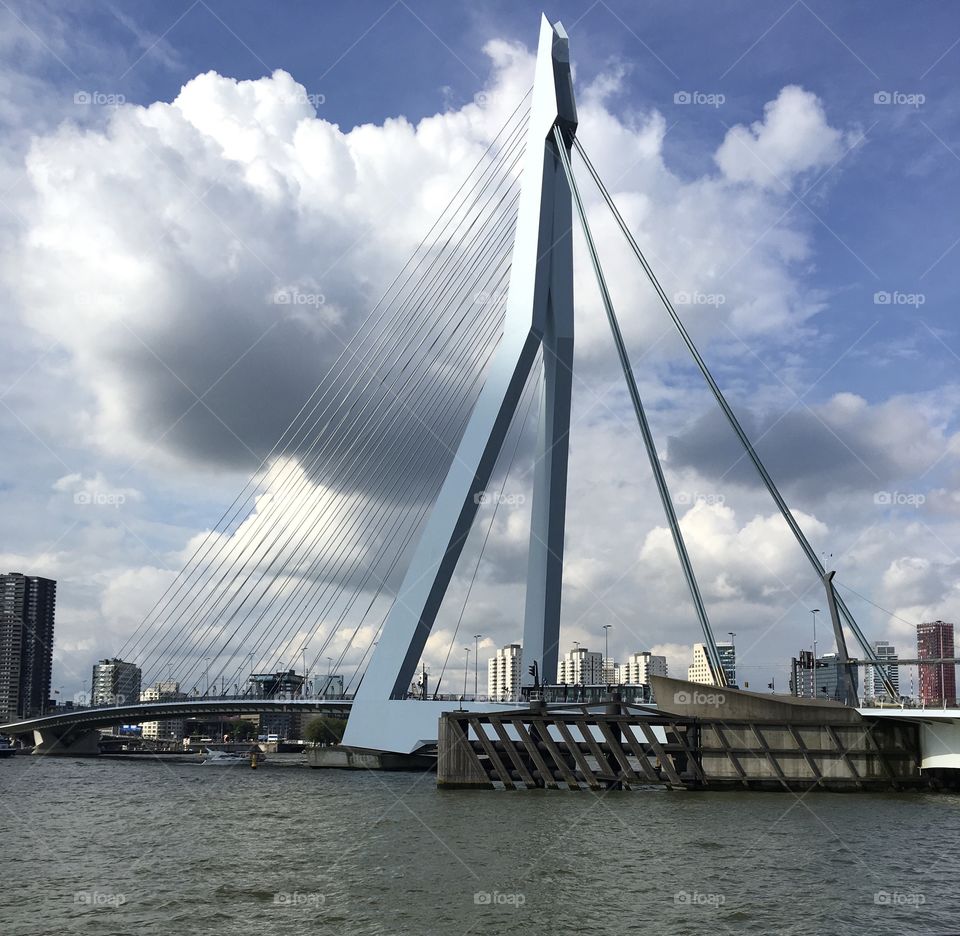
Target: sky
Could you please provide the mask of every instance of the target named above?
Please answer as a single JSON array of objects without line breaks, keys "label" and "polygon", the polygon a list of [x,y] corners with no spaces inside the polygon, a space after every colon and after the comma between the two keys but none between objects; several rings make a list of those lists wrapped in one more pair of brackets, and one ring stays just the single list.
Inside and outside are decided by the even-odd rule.
[{"label": "sky", "polygon": [[[540,8],[527,3],[366,2],[269,6],[250,2],[29,3],[0,0],[0,309],[6,341],[0,388],[0,567],[58,579],[54,685],[65,699],[87,687],[91,662],[117,651],[267,453],[429,224],[468,165],[463,156],[487,142],[530,85]],[[751,437],[865,632],[914,656],[916,623],[958,618],[960,487],[958,282],[960,146],[960,18],[948,2],[628,3],[556,3],[543,12],[569,30],[583,141]],[[580,168],[578,173],[651,422],[716,633],[736,633],[741,685],[785,688],[790,657],[812,644],[811,610],[824,605],[823,591],[725,425]],[[667,655],[673,675],[682,675],[699,636],[580,241],[575,244],[577,346],[561,647],[601,647],[606,623],[613,657],[648,648]],[[457,637],[453,634],[472,569],[471,545],[424,657],[438,674],[448,651],[462,673],[464,634],[482,633],[481,658],[520,636],[526,512],[520,496],[497,515]],[[325,296],[322,307],[279,307],[270,297],[292,285]],[[820,650],[832,649],[821,618]]]}]

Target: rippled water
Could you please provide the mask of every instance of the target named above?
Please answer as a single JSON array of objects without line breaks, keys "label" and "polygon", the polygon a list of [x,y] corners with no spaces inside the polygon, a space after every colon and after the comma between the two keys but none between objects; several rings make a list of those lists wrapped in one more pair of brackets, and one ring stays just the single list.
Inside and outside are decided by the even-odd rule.
[{"label": "rippled water", "polygon": [[960,932],[960,797],[943,795],[736,794],[436,791],[432,776],[312,770],[268,765],[260,770],[23,756],[0,762],[0,793],[4,807],[0,932],[5,936],[252,934],[530,934],[711,933],[859,934],[952,933]]}]

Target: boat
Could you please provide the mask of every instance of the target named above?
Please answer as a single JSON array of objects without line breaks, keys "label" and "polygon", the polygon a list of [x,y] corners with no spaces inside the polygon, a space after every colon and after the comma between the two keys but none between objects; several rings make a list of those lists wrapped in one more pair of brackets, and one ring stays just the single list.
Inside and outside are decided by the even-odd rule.
[{"label": "boat", "polygon": [[13,756],[17,753],[17,749],[8,738],[0,738],[0,758],[5,758]]},{"label": "boat", "polygon": [[[251,752],[232,752],[207,749],[204,753],[204,758],[202,763],[205,765],[224,766],[251,766]],[[263,753],[256,751],[257,759],[262,762],[264,759]]]}]

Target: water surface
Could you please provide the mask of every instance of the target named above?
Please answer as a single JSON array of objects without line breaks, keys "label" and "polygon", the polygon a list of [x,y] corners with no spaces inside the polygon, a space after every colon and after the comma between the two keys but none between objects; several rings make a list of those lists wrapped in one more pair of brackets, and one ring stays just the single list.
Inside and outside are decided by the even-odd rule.
[{"label": "water surface", "polygon": [[0,932],[5,936],[163,936],[336,933],[351,934],[654,934],[946,934],[960,932],[960,796],[912,793],[902,795],[644,792],[437,791],[431,776],[284,768],[275,761],[261,769],[19,756],[0,763],[0,795],[5,820],[0,875]]}]

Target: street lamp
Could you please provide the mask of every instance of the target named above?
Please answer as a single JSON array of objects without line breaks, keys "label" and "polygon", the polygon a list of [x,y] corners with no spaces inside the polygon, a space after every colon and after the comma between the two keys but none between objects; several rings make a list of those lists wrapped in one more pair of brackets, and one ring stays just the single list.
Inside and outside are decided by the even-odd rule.
[{"label": "street lamp", "polygon": [[609,636],[609,630],[613,625],[609,624],[603,625],[605,644],[605,650],[603,664],[604,681],[609,689],[611,674],[608,669],[609,651],[609,646],[608,642]]},{"label": "street lamp", "polygon": [[817,658],[816,615],[820,613],[820,609],[812,609],[811,612],[813,619],[813,667],[812,676],[813,698],[817,700],[817,675],[816,671],[817,665]]},{"label": "street lamp", "polygon": [[306,698],[308,678],[306,659],[306,646],[301,649],[304,676],[303,685],[301,689],[301,698]]},{"label": "street lamp", "polygon": [[482,634],[474,634],[475,646],[475,685],[474,700],[476,701],[478,694],[478,677],[479,655],[479,646],[478,642]]},{"label": "street lamp", "polygon": [[204,695],[209,697],[209,664],[212,657],[204,657],[205,667],[205,691]]},{"label": "street lamp", "polygon": [[468,647],[464,647],[466,653],[465,660],[464,682],[463,695],[465,699],[467,688],[467,683],[468,671],[470,648]]}]

